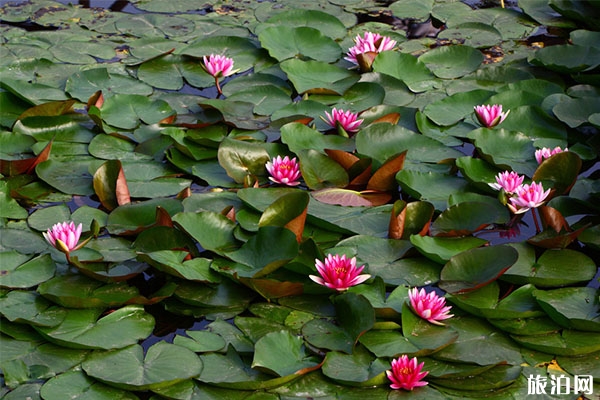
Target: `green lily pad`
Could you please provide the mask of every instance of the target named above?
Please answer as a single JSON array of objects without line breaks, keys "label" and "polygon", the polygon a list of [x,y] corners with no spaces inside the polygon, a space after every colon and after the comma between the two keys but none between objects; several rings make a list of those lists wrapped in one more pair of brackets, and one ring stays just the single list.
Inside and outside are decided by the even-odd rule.
[{"label": "green lily pad", "polygon": [[197,353],[202,352],[212,352],[221,350],[225,348],[225,340],[220,336],[214,333],[206,331],[199,331],[189,330],[185,332],[187,336],[176,335],[172,343],[184,347],[185,347]]},{"label": "green lily pad", "polygon": [[301,9],[291,8],[274,15],[269,18],[262,24],[258,26],[255,31],[257,35],[261,33],[263,29],[273,26],[309,27],[317,29],[322,33],[333,39],[341,39],[347,35],[346,26],[335,16],[330,13],[315,9]]},{"label": "green lily pad", "polygon": [[92,183],[93,178],[89,172],[89,165],[92,159],[85,157],[73,158],[69,160],[61,161],[51,159],[41,163],[36,166],[36,172],[42,180],[51,186],[64,193],[86,196],[94,194]]},{"label": "green lily pad", "polygon": [[335,62],[341,57],[341,48],[334,40],[323,34],[317,29],[309,27],[293,27],[286,25],[278,25],[262,29],[259,35],[259,40],[264,48],[268,50],[271,56],[279,61],[297,57],[310,58],[314,60],[326,62]]},{"label": "green lily pad", "polygon": [[117,398],[124,400],[136,400],[139,398],[132,393],[103,384],[89,377],[82,371],[70,371],[55,377],[46,382],[40,391],[40,393],[44,398],[51,399],[63,398],[67,396],[71,398],[83,397],[84,396],[98,400],[109,400]]},{"label": "green lily pad", "polygon": [[468,292],[479,288],[496,279],[512,266],[517,261],[518,255],[517,251],[509,246],[505,245],[476,248],[454,255],[441,271],[439,287],[452,294],[457,293]]},{"label": "green lily pad", "polygon": [[159,342],[150,347],[145,354],[142,346],[135,344],[119,349],[111,351],[95,351],[83,362],[82,367],[86,374],[104,383],[117,388],[129,390],[144,390],[165,387],[196,376],[200,374],[203,368],[203,364],[196,354],[187,348],[164,342]]},{"label": "green lily pad", "polygon": [[556,195],[566,194],[572,188],[576,181],[582,165],[582,161],[578,155],[572,152],[563,152],[543,161],[538,168],[532,178],[535,182],[546,181],[550,181],[554,190],[556,190]]},{"label": "green lily pad", "polygon": [[419,93],[426,91],[435,87],[437,83],[434,76],[424,63],[418,60],[418,58],[409,54],[387,51],[378,54],[373,63],[373,71],[389,75],[404,82],[408,86],[411,91]]},{"label": "green lily pad", "polygon": [[481,52],[469,46],[443,46],[434,49],[420,56],[418,60],[422,62],[438,77],[444,79],[453,79],[461,77],[475,71],[483,61],[484,58]]},{"label": "green lily pad", "polygon": [[522,357],[519,349],[507,336],[496,330],[484,321],[473,317],[454,317],[445,321],[447,325],[459,332],[459,338],[453,343],[432,355],[432,358],[455,363],[460,362],[481,365],[495,365],[499,363],[505,363],[511,365],[520,365],[522,361]]},{"label": "green lily pad", "polygon": [[527,336],[515,335],[511,335],[512,339],[524,347],[550,354],[564,356],[579,356],[589,354],[600,350],[600,344],[597,339],[598,337],[598,332],[584,332],[573,330],[565,330],[561,332],[545,335]]},{"label": "green lily pad", "polygon": [[497,221],[499,217],[496,207],[487,204],[482,202],[473,202],[467,201],[452,205],[441,213],[432,223],[430,229],[431,234],[435,236],[447,236],[451,237],[460,236],[465,236],[481,230]]},{"label": "green lily pad", "polygon": [[415,235],[411,235],[410,238],[411,243],[425,256],[435,262],[442,264],[444,264],[449,261],[451,257],[469,249],[480,247],[488,242],[484,239],[469,236],[463,237],[436,237]]},{"label": "green lily pad", "polygon": [[560,287],[578,283],[582,283],[590,281],[594,277],[597,268],[592,260],[587,256],[582,253],[569,249],[554,249],[546,250],[536,261],[533,252],[533,248],[524,246],[517,248],[519,255],[517,262],[503,275],[502,279],[512,282],[521,283],[531,283],[539,287]]},{"label": "green lily pad", "polygon": [[499,44],[502,40],[502,34],[494,27],[485,23],[475,22],[465,22],[454,26],[441,32],[438,37],[442,39],[457,40],[468,46],[476,48],[487,48]]},{"label": "green lily pad", "polygon": [[67,80],[65,90],[73,97],[85,102],[95,93],[100,89],[106,97],[112,94],[134,94],[146,96],[152,94],[152,87],[144,83],[125,75],[111,73],[105,68],[99,68],[81,71],[73,75]]},{"label": "green lily pad", "polygon": [[396,177],[403,191],[420,200],[429,202],[433,204],[437,210],[445,210],[448,206],[448,200],[453,194],[465,192],[468,184],[464,179],[439,173],[415,171],[404,169],[399,171]]},{"label": "green lily pad", "polygon": [[152,265],[160,270],[170,274],[187,280],[205,282],[217,283],[221,280],[210,268],[212,260],[204,258],[198,258],[186,259],[190,253],[186,251],[163,250],[137,255],[140,259]]},{"label": "green lily pad", "polygon": [[403,354],[407,354],[409,355],[416,354],[420,349],[409,341],[409,340],[398,331],[386,330],[370,330],[360,337],[359,342],[363,345],[370,351],[378,357],[396,357]]},{"label": "green lily pad", "polygon": [[418,160],[421,162],[438,162],[441,160],[455,158],[462,156],[462,153],[447,147],[435,140],[416,133],[400,126],[382,123],[371,125],[361,130],[356,136],[356,148],[359,153],[370,157],[382,164],[394,156],[408,150],[406,157],[410,160]]},{"label": "green lily pad", "polygon": [[0,263],[1,267],[0,276],[0,286],[12,288],[25,288],[32,287],[49,279],[55,274],[56,266],[50,255],[47,254],[30,259],[28,256],[23,256],[16,252],[0,252]]},{"label": "green lily pad", "polygon": [[25,383],[43,379],[47,379],[60,374],[80,364],[86,357],[89,352],[88,350],[81,350],[69,349],[49,343],[45,343],[30,341],[21,341],[12,339],[2,335],[0,338],[0,344],[3,349],[0,359],[0,365],[2,366],[5,384],[10,387],[13,388]]},{"label": "green lily pad", "polygon": [[364,347],[360,346],[350,355],[339,353],[334,351],[328,352],[323,363],[322,369],[324,375],[342,384],[352,386],[369,387],[386,384],[387,380],[385,372],[389,368],[389,364],[381,359],[373,357]]},{"label": "green lily pad", "polygon": [[145,312],[142,306],[131,305],[123,307],[105,316],[101,316],[103,309],[84,309],[78,310],[72,309],[68,311],[63,321],[55,327],[36,327],[37,331],[47,339],[64,347],[80,349],[112,349],[125,347],[147,337],[152,331],[155,322],[153,317]]},{"label": "green lily pad", "polygon": [[234,180],[239,183],[243,183],[248,176],[264,175],[266,171],[265,166],[266,162],[271,159],[264,147],[258,144],[239,140],[225,139],[219,147],[218,158],[221,165]]},{"label": "green lily pad", "polygon": [[304,61],[297,59],[290,59],[280,63],[280,67],[287,75],[289,79],[299,93],[309,93],[342,94],[359,80],[359,76],[355,73],[321,61]]},{"label": "green lily pad", "polygon": [[244,390],[248,390],[271,389],[282,385],[300,377],[302,375],[293,373],[282,377],[275,377],[251,368],[251,366],[245,363],[237,352],[230,348],[226,355],[222,355],[214,353],[210,353],[199,356],[205,366],[210,364],[211,368],[204,368],[201,374],[197,379],[202,382],[206,382],[212,385],[233,389]]},{"label": "green lily pad", "polygon": [[348,354],[352,353],[354,345],[354,341],[350,334],[347,331],[330,321],[319,319],[314,319],[306,323],[302,328],[302,334],[306,341],[315,347],[337,351],[342,351]]},{"label": "green lily pad", "polygon": [[453,329],[432,324],[414,314],[414,313],[405,301],[402,310],[402,327],[403,335],[414,345],[420,349],[414,356],[425,356],[436,352],[456,341],[460,334]]},{"label": "green lily pad", "polygon": [[473,139],[476,147],[483,154],[483,158],[487,161],[502,169],[509,169],[528,176],[532,176],[536,167],[535,159],[533,156],[535,149],[530,138],[519,132],[514,132],[501,129],[497,129],[491,130],[487,128],[480,128],[471,132],[469,137]]},{"label": "green lily pad", "polygon": [[551,70],[560,72],[575,73],[596,68],[600,63],[600,49],[592,47],[566,44],[562,45],[549,46],[538,50],[530,60],[534,65],[541,65]]},{"label": "green lily pad", "polygon": [[55,305],[34,292],[19,291],[13,290],[4,296],[0,297],[1,313],[3,317],[10,321],[34,325],[51,327],[60,324],[66,315],[66,310]]},{"label": "green lily pad", "polygon": [[252,367],[267,371],[281,377],[297,373],[302,370],[314,369],[320,364],[309,358],[304,349],[302,339],[286,331],[270,332],[257,341],[255,345],[255,350]]},{"label": "green lily pad", "polygon": [[122,305],[140,294],[137,289],[124,283],[105,284],[95,279],[89,278],[79,274],[69,274],[55,277],[39,285],[37,290],[41,295],[50,300],[65,307],[74,308],[90,308],[113,307]]},{"label": "green lily pad", "polygon": [[540,305],[556,323],[567,328],[572,328],[583,331],[596,332],[600,332],[600,308],[598,291],[591,287],[574,287],[570,288],[563,288],[545,291],[539,290],[534,291],[533,295]]}]

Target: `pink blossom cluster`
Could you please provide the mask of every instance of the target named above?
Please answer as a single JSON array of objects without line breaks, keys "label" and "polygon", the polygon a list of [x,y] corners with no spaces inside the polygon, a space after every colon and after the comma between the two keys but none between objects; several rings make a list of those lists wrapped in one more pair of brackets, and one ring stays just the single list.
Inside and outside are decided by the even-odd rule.
[{"label": "pink blossom cluster", "polygon": [[365,32],[362,37],[358,35],[354,38],[355,45],[350,48],[345,59],[353,64],[358,65],[359,63],[356,57],[357,55],[367,53],[379,53],[384,51],[393,50],[397,42],[388,37],[375,33],[369,32]]},{"label": "pink blossom cluster", "polygon": [[542,183],[531,182],[531,184],[523,184],[524,176],[519,176],[515,171],[504,171],[496,176],[496,183],[491,183],[488,185],[497,190],[502,190],[511,197],[507,198],[509,202],[508,206],[511,211],[516,214],[524,213],[530,209],[539,207],[543,204],[550,193],[550,189],[544,190]]},{"label": "pink blossom cluster", "polygon": [[558,146],[553,149],[547,148],[545,147],[541,149],[539,149],[535,151],[535,156],[536,160],[540,165],[545,159],[549,158],[554,155],[559,153],[568,151],[568,148],[562,149],[562,148]]}]

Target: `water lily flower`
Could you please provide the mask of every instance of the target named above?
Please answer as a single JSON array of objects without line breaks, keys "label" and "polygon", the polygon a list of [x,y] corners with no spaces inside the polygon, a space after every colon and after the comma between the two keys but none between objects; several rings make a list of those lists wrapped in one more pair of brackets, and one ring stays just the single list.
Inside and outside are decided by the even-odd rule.
[{"label": "water lily flower", "polygon": [[217,88],[219,95],[222,94],[221,88],[219,82],[219,78],[229,76],[233,74],[238,71],[233,69],[234,62],[233,59],[226,57],[222,55],[217,55],[211,54],[211,55],[203,57],[203,69],[215,78],[215,84]]},{"label": "water lily flower", "polygon": [[541,183],[532,182],[530,185],[526,184],[519,186],[515,192],[515,196],[510,198],[509,200],[511,204],[508,204],[509,209],[516,214],[524,213],[530,209],[539,207],[544,203],[550,192],[550,189],[545,191]]},{"label": "water lily flower", "polygon": [[474,107],[477,119],[484,126],[490,128],[495,126],[503,122],[510,112],[510,110],[505,111],[507,112],[502,112],[502,105],[480,105]]},{"label": "water lily flower", "polygon": [[411,392],[414,388],[424,386],[428,384],[428,382],[421,380],[430,373],[427,371],[422,371],[425,362],[418,364],[418,361],[416,357],[409,359],[407,355],[402,355],[400,358],[392,360],[391,365],[391,370],[387,370],[386,373],[388,379],[393,383],[389,386],[393,389],[403,389]]},{"label": "water lily flower", "polygon": [[266,168],[270,175],[269,179],[273,182],[290,186],[296,186],[300,184],[298,180],[301,174],[299,169],[299,165],[295,157],[291,159],[287,156],[282,159],[280,155],[272,159],[274,160],[266,162]]},{"label": "water lily flower", "polygon": [[451,306],[446,306],[445,299],[444,297],[439,296],[433,291],[427,294],[423,288],[419,292],[418,288],[409,289],[409,300],[412,308],[417,315],[431,323],[438,325],[445,325],[439,321],[450,318],[454,315],[449,313]]},{"label": "water lily flower", "polygon": [[233,68],[234,63],[233,59],[226,57],[222,55],[216,55],[212,54],[208,57],[204,56],[203,59],[204,63],[203,67],[208,73],[214,77],[226,77],[231,75],[234,73]]},{"label": "water lily flower", "polygon": [[309,275],[310,279],[319,284],[338,291],[342,291],[346,290],[350,287],[360,284],[370,278],[370,274],[361,274],[365,266],[356,267],[356,257],[348,259],[344,254],[343,256],[329,254],[323,263],[316,258],[315,265],[318,271],[321,276]]},{"label": "water lily flower", "polygon": [[[374,59],[377,54],[384,51],[393,50],[397,42],[388,37],[375,33],[369,32],[365,32],[362,37],[358,35],[354,38],[355,45],[350,48],[345,59],[350,62],[360,67],[364,71],[370,71]],[[361,56],[357,58],[360,54]]]},{"label": "water lily flower", "polygon": [[346,133],[356,133],[364,120],[362,119],[358,119],[358,114],[350,111],[346,111],[339,109],[333,108],[331,114],[325,112],[327,119],[321,118],[332,127],[338,129],[340,126]]},{"label": "water lily flower", "polygon": [[536,161],[540,164],[546,159],[558,153],[564,152],[568,151],[568,148],[562,149],[562,148],[558,146],[553,149],[547,148],[545,148],[539,149],[535,151],[535,155]]},{"label": "water lily flower", "polygon": [[81,223],[76,227],[73,221],[69,222],[58,223],[52,226],[48,231],[43,233],[43,235],[48,242],[54,247],[66,254],[77,249],[77,245],[79,241],[82,230],[82,225]]},{"label": "water lily flower", "polygon": [[489,186],[497,190],[505,189],[504,190],[506,193],[511,194],[515,192],[518,187],[522,185],[525,176],[519,176],[516,172],[512,171],[505,171],[496,175],[496,183],[488,183]]}]

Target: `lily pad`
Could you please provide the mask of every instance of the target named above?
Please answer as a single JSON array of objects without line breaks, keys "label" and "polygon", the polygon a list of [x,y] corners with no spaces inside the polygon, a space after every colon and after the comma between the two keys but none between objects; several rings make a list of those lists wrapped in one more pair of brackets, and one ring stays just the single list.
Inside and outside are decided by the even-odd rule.
[{"label": "lily pad", "polygon": [[37,327],[38,332],[50,341],[69,348],[84,349],[112,349],[125,347],[147,337],[152,331],[155,322],[153,317],[145,312],[143,307],[133,305],[123,307],[105,316],[102,316],[102,309],[93,309],[69,310],[61,323],[54,327]]},{"label": "lily pad", "polygon": [[571,328],[583,331],[596,332],[600,332],[600,300],[597,289],[590,287],[575,287],[571,288],[564,288],[545,291],[539,290],[534,291],[533,295],[541,306],[555,322],[567,328]]},{"label": "lily pad", "polygon": [[506,245],[501,245],[497,246],[477,248],[465,251],[454,256],[450,260],[444,267],[441,272],[440,279],[440,287],[446,291],[452,293],[459,293],[471,291],[481,287],[496,279],[512,266],[517,261],[518,253],[514,249]]},{"label": "lily pad", "polygon": [[83,370],[90,376],[113,387],[129,390],[146,390],[165,387],[196,376],[202,371],[203,365],[201,361],[195,353],[188,349],[180,346],[163,342],[159,342],[150,347],[146,353],[140,345],[134,344],[114,351],[97,351],[91,354],[82,365]]},{"label": "lily pad", "polygon": [[567,249],[558,250],[554,249],[546,250],[536,261],[534,257],[532,248],[528,247],[518,247],[519,257],[516,263],[503,275],[503,279],[513,282],[526,283],[531,283],[539,287],[559,287],[577,283],[587,282],[592,279],[596,272],[596,267],[593,261],[588,257],[582,253]]}]

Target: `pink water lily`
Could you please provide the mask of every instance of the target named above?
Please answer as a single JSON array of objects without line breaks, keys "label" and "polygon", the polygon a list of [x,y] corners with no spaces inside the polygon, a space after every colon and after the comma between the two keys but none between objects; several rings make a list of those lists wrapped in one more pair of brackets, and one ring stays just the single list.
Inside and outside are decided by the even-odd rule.
[{"label": "pink water lily", "polygon": [[409,299],[411,307],[417,315],[431,323],[438,325],[445,325],[439,321],[441,321],[452,317],[454,315],[449,313],[451,306],[446,306],[445,299],[444,297],[439,296],[433,291],[426,293],[424,288],[419,291],[417,288],[412,288],[409,292]]},{"label": "pink water lily", "polygon": [[222,55],[217,55],[211,54],[211,55],[203,57],[203,64],[202,66],[204,70],[214,77],[215,81],[215,85],[220,96],[222,93],[221,86],[220,88],[219,78],[224,77],[230,76],[238,71],[233,69],[234,62],[233,59],[226,57]]},{"label": "pink water lily", "polygon": [[[381,52],[386,51],[393,50],[397,43],[396,41],[390,38],[377,33],[365,32],[362,37],[358,35],[354,38],[355,45],[350,48],[345,59],[350,62],[361,67],[361,70],[368,71],[371,69],[371,65],[376,55]],[[359,65],[362,63],[357,58],[358,55],[369,55],[368,59],[363,61],[364,65]]]},{"label": "pink water lily", "polygon": [[386,373],[388,379],[393,383],[389,386],[393,389],[403,389],[411,392],[414,388],[424,386],[428,384],[428,382],[421,380],[430,373],[427,371],[422,371],[425,362],[418,364],[418,361],[416,357],[409,359],[407,355],[403,355],[397,359],[392,360],[391,365],[391,370],[387,370]]},{"label": "pink water lily", "polygon": [[227,57],[222,55],[218,55],[210,54],[212,55],[202,57],[204,62],[203,67],[209,74],[216,78],[221,77],[226,77],[231,75],[236,72],[233,69],[234,63],[233,59]]},{"label": "pink water lily", "polygon": [[518,214],[524,213],[530,209],[539,207],[543,204],[550,193],[550,189],[545,191],[541,183],[532,182],[531,184],[525,184],[518,187],[515,192],[515,195],[508,200],[512,203],[507,205],[513,213]]},{"label": "pink water lily", "polygon": [[328,123],[331,127],[336,129],[340,126],[346,133],[356,133],[359,129],[364,119],[358,119],[358,114],[350,111],[345,111],[341,109],[333,108],[331,114],[325,112],[327,119],[323,118],[324,121]]},{"label": "pink water lily", "polygon": [[497,190],[503,189],[506,193],[511,194],[515,192],[518,187],[522,185],[525,176],[519,176],[516,172],[512,171],[505,171],[500,173],[495,177],[497,183],[488,183],[489,186]]},{"label": "pink water lily", "polygon": [[74,222],[68,222],[58,223],[52,226],[48,231],[42,234],[45,238],[52,246],[65,253],[68,253],[76,249],[82,232],[82,224],[75,226]]},{"label": "pink water lily", "polygon": [[316,258],[315,265],[320,276],[309,275],[310,279],[319,284],[338,291],[342,291],[346,290],[350,287],[360,284],[370,278],[370,274],[361,274],[365,266],[356,267],[356,257],[348,258],[344,255],[341,256],[329,254],[323,263]]},{"label": "pink water lily", "polygon": [[496,126],[502,122],[503,122],[510,112],[510,109],[505,112],[502,111],[502,105],[480,105],[474,107],[477,119],[484,126],[490,128]]},{"label": "pink water lily", "polygon": [[301,174],[299,169],[299,165],[295,157],[291,159],[287,156],[282,159],[280,155],[272,159],[274,160],[266,162],[266,168],[270,175],[269,179],[273,182],[290,186],[296,186],[300,184],[299,178]]},{"label": "pink water lily", "polygon": [[569,148],[562,149],[562,148],[558,146],[553,149],[547,148],[545,148],[539,149],[535,151],[535,156],[536,160],[540,165],[545,159],[549,158],[554,155],[563,152],[567,152]]}]

